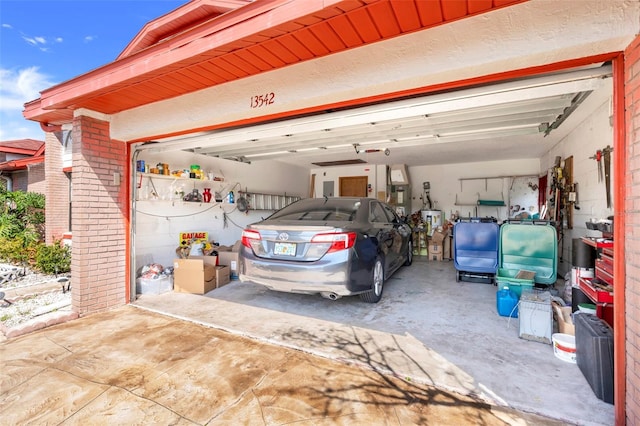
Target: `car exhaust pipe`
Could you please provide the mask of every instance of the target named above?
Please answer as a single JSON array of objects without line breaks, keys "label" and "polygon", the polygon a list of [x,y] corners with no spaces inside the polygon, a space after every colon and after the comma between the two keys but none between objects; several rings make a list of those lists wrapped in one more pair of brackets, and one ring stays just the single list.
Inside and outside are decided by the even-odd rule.
[{"label": "car exhaust pipe", "polygon": [[341,298],[341,296],[335,293],[331,292],[322,292],[321,295],[323,297],[332,300],[336,300],[340,298]]}]

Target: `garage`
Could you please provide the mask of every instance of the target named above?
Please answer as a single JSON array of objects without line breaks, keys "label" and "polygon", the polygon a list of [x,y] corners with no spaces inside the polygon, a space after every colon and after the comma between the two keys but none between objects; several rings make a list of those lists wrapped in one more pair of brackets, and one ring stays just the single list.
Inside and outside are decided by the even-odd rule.
[{"label": "garage", "polygon": [[[194,2],[146,26],[113,64],[43,93],[40,99],[26,106],[25,115],[42,123],[54,153],[62,132],[72,131],[74,281],[81,283],[73,297],[77,310],[87,313],[135,300],[135,275],[140,267],[148,263],[172,264],[184,236],[206,234],[208,239],[232,247],[244,227],[296,198],[342,195],[344,178],[365,178],[367,196],[392,201],[407,214],[426,210],[441,211],[443,222],[456,218],[493,217],[502,222],[520,211],[540,216],[539,192],[545,178],[550,187],[556,165],[571,166],[571,202],[558,235],[558,278],[571,271],[574,240],[586,235],[586,223],[616,216],[615,256],[633,248],[618,228],[631,220],[625,220],[626,152],[631,142],[625,132],[624,102],[631,103],[623,55],[637,33],[638,9],[634,3],[603,5],[586,1],[578,9],[547,2],[493,2],[481,10],[465,5],[463,12],[451,10],[446,2],[440,2],[441,22],[429,25],[419,3],[382,1],[296,6],[287,2],[238,2],[236,10],[217,9],[204,26],[201,15],[210,2]],[[616,348],[616,419],[633,415],[624,400],[636,382],[625,374],[625,333],[637,333],[625,320],[625,287],[634,282],[622,259],[616,261],[616,277],[622,276],[614,303],[620,315]],[[362,28],[365,24],[363,13],[373,21],[391,12],[400,24],[398,32],[380,28],[381,39],[375,43],[364,30],[351,39],[337,28]],[[306,59],[286,58],[282,45],[299,54],[292,46],[306,35]],[[455,281],[453,263],[424,261],[424,268],[434,268]],[[590,159],[610,148],[608,186],[598,173],[605,160]],[[330,49],[329,34],[338,34],[344,47]],[[180,32],[171,29],[170,23],[179,16],[187,22]],[[199,201],[203,193],[210,193],[212,202]],[[419,25],[411,25],[411,16],[421,16]],[[390,179],[396,170],[408,179]],[[493,287],[474,282],[473,290]],[[316,45],[319,35],[326,52]],[[105,299],[94,296],[104,291]]]},{"label": "garage", "polygon": [[[598,182],[596,161],[583,157],[613,143],[613,132],[608,120],[613,89],[611,64],[599,63],[589,67],[511,81],[260,124],[177,137],[139,145],[132,155],[150,165],[169,163],[169,169],[182,168],[195,163],[209,175],[207,180],[166,178],[145,173],[136,175],[135,253],[141,263],[174,264],[177,234],[206,232],[223,246],[233,246],[245,226],[269,215],[281,205],[266,206],[262,193],[275,200],[339,195],[341,177],[366,176],[371,195],[389,199],[394,184],[409,188],[409,203],[390,202],[412,213],[440,208],[445,222],[478,216],[495,218],[501,223],[514,216],[513,204],[534,204],[532,214],[539,213],[537,185],[545,174],[537,168],[547,160],[551,169],[557,154],[584,153],[576,163],[573,180],[580,181],[580,208],[572,212],[575,229],[560,229],[567,242],[586,232],[584,211],[607,211],[604,182]],[[495,304],[496,287],[484,283],[456,284],[453,262],[430,262],[429,257],[415,249],[415,264],[391,278],[381,306],[361,307],[357,298],[347,298],[336,307],[323,304],[327,300],[308,300],[314,296],[274,295],[235,280],[206,294],[218,304],[225,301],[263,308],[280,315],[292,312],[307,318],[308,323],[331,321],[368,328],[369,323],[349,319],[356,309],[358,318],[376,318],[374,329],[414,335],[431,348],[439,347],[438,354],[450,359],[470,335],[484,336],[476,351],[482,354],[490,351],[509,320],[475,330],[465,323],[466,333],[454,325],[438,340],[433,329],[442,329],[468,315],[486,325],[496,318],[482,319],[473,306]],[[593,399],[590,388],[575,388],[535,379],[541,368],[562,383],[572,382],[569,374],[553,364],[552,346],[536,343],[520,347],[522,353],[502,354],[488,359],[531,358],[531,364],[523,363],[532,376],[504,367],[501,373],[513,375],[521,385],[531,384],[522,397],[517,390],[500,389],[496,382],[490,388],[510,404],[567,419],[589,421],[600,416],[604,424],[611,418],[611,406]],[[136,303],[149,309],[190,317],[194,302],[190,299],[185,306],[172,294],[163,300],[143,297]],[[285,326],[260,336],[305,348],[308,336],[302,339]],[[209,187],[219,202],[183,202],[184,193]],[[439,299],[461,290],[475,297],[460,298],[445,311],[436,310],[431,298]],[[571,243],[558,244],[567,260],[558,263],[559,278],[571,270]],[[407,299],[419,298],[427,313],[414,306],[410,310],[416,314],[398,318],[397,310],[405,310]],[[468,350],[465,359],[475,359],[481,370],[495,377],[500,375],[478,359],[475,350]],[[246,209],[227,201],[230,192],[250,200]],[[390,176],[397,169],[408,173],[409,182],[394,182]],[[478,205],[478,198],[504,200],[503,206]],[[555,402],[565,394],[578,396],[578,404],[571,399],[561,408]],[[470,142],[478,147],[468,158],[461,148]],[[222,320],[196,316],[197,320],[219,326]],[[319,167],[321,163],[343,162],[349,160],[357,164]],[[226,324],[230,330],[245,330],[241,324]],[[430,182],[428,207],[423,182]],[[177,184],[181,187],[180,198],[171,196]],[[292,169],[302,169],[299,177],[291,179]],[[397,280],[408,281],[402,289],[395,288]],[[450,141],[442,133],[448,128],[453,129]],[[470,312],[456,312],[458,303]],[[582,405],[586,399],[594,404],[589,408]],[[526,399],[537,394],[534,405]],[[429,337],[421,329],[426,326],[431,332]],[[585,131],[583,122],[596,131]],[[228,260],[229,254],[221,252],[221,259]],[[505,346],[517,345],[517,341],[501,344]],[[513,155],[532,158],[508,159]],[[560,278],[558,288],[562,291],[564,282]],[[328,346],[337,344],[327,337]],[[304,184],[292,187],[291,181]],[[275,337],[288,335],[290,340]],[[384,315],[389,309],[397,313]]]}]

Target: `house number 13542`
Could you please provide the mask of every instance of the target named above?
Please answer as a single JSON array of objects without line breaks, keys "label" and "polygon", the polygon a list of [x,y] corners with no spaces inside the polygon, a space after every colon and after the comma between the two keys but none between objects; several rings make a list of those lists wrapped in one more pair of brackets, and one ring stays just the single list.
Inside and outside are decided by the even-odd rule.
[{"label": "house number 13542", "polygon": [[275,95],[273,92],[262,95],[255,95],[250,98],[250,108],[258,108],[269,105],[274,103]]}]

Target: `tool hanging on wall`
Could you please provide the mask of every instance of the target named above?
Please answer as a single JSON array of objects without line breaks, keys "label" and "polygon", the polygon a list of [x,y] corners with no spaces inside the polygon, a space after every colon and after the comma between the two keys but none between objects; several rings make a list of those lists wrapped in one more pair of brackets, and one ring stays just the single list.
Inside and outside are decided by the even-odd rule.
[{"label": "tool hanging on wall", "polygon": [[597,164],[598,176],[598,182],[602,182],[603,178],[602,161],[602,157],[603,151],[601,150],[597,150],[595,154],[592,156],[588,158],[596,160]]},{"label": "tool hanging on wall", "polygon": [[613,148],[608,145],[602,151],[604,159],[604,174],[605,180],[606,194],[607,208],[611,208],[611,191],[610,182],[611,160],[611,155],[610,155],[613,150]]},{"label": "tool hanging on wall", "polygon": [[423,182],[423,209],[425,209],[432,210],[433,206],[433,204],[430,198],[430,182]]},{"label": "tool hanging on wall", "polygon": [[569,190],[568,197],[568,203],[573,205],[573,206],[576,210],[580,210],[579,204],[578,189],[578,184],[577,182],[572,184]]}]

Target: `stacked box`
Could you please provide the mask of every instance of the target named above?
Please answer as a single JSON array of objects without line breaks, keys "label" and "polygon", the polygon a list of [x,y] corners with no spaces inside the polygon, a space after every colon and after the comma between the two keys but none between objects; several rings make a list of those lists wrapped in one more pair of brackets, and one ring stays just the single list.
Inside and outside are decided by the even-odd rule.
[{"label": "stacked box", "polygon": [[239,267],[239,261],[241,241],[237,241],[233,246],[219,246],[217,249],[219,260],[219,264],[222,265],[229,266],[230,270],[230,278],[235,280],[238,279]]},{"label": "stacked box", "polygon": [[174,259],[174,291],[178,292],[198,294],[205,294],[216,288],[216,256],[202,256],[204,257],[185,259]]}]

